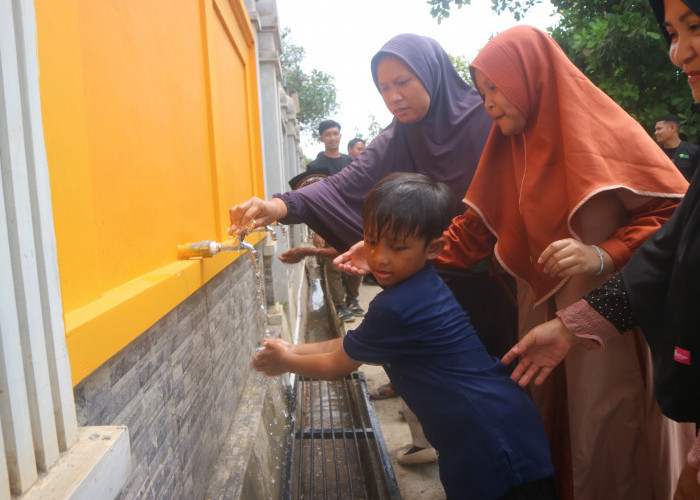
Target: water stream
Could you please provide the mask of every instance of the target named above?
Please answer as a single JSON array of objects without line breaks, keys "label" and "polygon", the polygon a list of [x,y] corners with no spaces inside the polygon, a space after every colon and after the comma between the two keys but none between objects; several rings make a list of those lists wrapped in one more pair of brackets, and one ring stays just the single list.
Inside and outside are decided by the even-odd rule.
[{"label": "water stream", "polygon": [[268,316],[266,304],[266,296],[264,270],[260,254],[253,245],[241,241],[241,246],[245,246],[254,268],[256,283],[256,297],[263,314],[263,322],[264,328],[263,335],[263,339],[269,336],[270,332],[268,320]]}]

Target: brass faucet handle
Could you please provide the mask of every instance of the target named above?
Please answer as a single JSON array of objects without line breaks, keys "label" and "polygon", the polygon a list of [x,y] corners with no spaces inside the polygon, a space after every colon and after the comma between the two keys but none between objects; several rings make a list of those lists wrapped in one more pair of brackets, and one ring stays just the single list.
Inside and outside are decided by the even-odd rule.
[{"label": "brass faucet handle", "polygon": [[199,242],[189,243],[182,245],[177,245],[177,259],[183,260],[195,257],[211,257],[217,253],[220,249],[219,245],[215,242],[211,240],[205,240]]}]

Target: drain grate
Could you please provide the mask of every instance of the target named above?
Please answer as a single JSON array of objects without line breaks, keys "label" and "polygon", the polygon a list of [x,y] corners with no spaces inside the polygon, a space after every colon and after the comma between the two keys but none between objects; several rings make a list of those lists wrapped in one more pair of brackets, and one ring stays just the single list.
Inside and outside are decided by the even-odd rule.
[{"label": "drain grate", "polygon": [[374,409],[369,401],[366,380],[362,372],[353,372],[340,381],[320,381],[297,376],[290,401],[297,406],[292,409],[292,429],[287,448],[287,476],[282,493],[282,499],[401,499],[400,493]]}]

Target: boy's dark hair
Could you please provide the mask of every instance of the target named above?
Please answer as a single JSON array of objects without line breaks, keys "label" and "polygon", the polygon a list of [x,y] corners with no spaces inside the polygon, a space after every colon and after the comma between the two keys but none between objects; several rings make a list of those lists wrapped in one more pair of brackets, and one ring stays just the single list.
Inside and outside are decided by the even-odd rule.
[{"label": "boy's dark hair", "polygon": [[379,181],[368,194],[363,205],[362,214],[364,228],[376,231],[375,238],[381,239],[382,232],[391,231],[393,237],[400,239],[410,236],[425,239],[426,245],[436,238],[441,237],[451,221],[452,193],[446,185],[422,174],[410,173],[394,173]]},{"label": "boy's dark hair", "polygon": [[359,142],[361,142],[366,145],[366,143],[364,139],[357,137],[359,138],[354,138],[349,141],[347,146],[348,148],[349,149],[353,147]]},{"label": "boy's dark hair", "polygon": [[324,120],[319,124],[318,129],[319,136],[322,135],[324,131],[328,129],[333,127],[337,127],[340,131],[341,127],[340,124],[337,122],[333,120]]},{"label": "boy's dark hair", "polygon": [[657,119],[657,122],[662,121],[676,124],[678,130],[679,128],[680,130],[680,120],[678,116],[674,114],[669,114],[662,116]]}]

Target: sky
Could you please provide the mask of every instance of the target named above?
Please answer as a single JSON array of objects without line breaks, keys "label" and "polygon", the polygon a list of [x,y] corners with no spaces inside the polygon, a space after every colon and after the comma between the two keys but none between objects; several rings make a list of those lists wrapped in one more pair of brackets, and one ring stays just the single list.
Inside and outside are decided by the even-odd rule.
[{"label": "sky", "polygon": [[[491,11],[491,0],[472,0],[472,5],[466,5],[460,9],[453,6],[451,15],[440,24],[430,15],[428,4],[423,0],[277,0],[280,28],[290,28],[290,42],[306,49],[302,67],[309,74],[313,68],[327,73],[334,77],[340,109],[331,117],[341,124],[341,152],[345,153],[348,141],[354,137],[355,129],[367,135],[371,113],[375,116],[382,127],[388,125],[392,119],[373,83],[370,68],[370,60],[386,41],[399,33],[414,33],[435,38],[452,56],[463,56],[470,62],[491,36],[517,24],[530,24],[544,29],[554,24],[551,3],[547,0],[536,6],[518,23],[508,12],[499,16]],[[320,142],[303,137],[302,145],[305,156],[313,159],[324,148]]]}]

